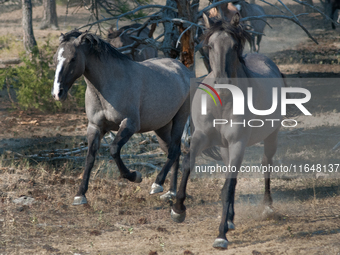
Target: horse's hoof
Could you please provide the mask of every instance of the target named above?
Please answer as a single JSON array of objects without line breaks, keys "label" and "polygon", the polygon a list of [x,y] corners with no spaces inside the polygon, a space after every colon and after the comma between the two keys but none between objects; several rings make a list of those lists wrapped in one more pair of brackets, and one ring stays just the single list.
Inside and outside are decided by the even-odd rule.
[{"label": "horse's hoof", "polygon": [[142,181],[142,174],[140,172],[136,171],[135,170],[136,176],[136,177],[134,181],[134,183],[141,183]]},{"label": "horse's hoof", "polygon": [[265,206],[264,211],[262,213],[263,216],[266,217],[267,217],[273,214],[274,213],[273,209],[269,206]]},{"label": "horse's hoof", "polygon": [[150,193],[151,195],[154,194],[158,193],[163,192],[163,187],[161,185],[154,183],[153,182]]},{"label": "horse's hoof", "polygon": [[216,238],[213,244],[213,247],[219,249],[227,249],[228,243],[228,241],[222,238]]},{"label": "horse's hoof", "polygon": [[235,226],[233,222],[229,221],[227,221],[228,225],[228,230],[235,230]]},{"label": "horse's hoof", "polygon": [[172,208],[171,210],[171,217],[174,222],[178,223],[182,223],[185,219],[186,215],[186,211],[183,211],[185,212],[178,214],[180,213],[176,213]]},{"label": "horse's hoof", "polygon": [[175,196],[176,198],[176,193],[171,191],[168,191],[168,192],[160,196],[160,199],[164,201],[168,201],[174,198]]},{"label": "horse's hoof", "polygon": [[72,205],[76,205],[87,204],[87,200],[85,196],[75,196],[74,199],[74,201]]}]

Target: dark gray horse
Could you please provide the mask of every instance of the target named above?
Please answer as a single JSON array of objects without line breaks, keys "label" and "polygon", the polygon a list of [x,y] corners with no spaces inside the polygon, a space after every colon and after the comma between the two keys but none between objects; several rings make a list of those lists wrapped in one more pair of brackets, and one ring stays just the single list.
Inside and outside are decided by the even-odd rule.
[{"label": "dark gray horse", "polygon": [[[118,48],[130,45],[136,41],[128,34],[129,30],[133,30],[142,26],[141,24],[134,24],[132,25],[122,27],[118,30],[114,30],[113,26],[109,29],[108,38],[109,42],[115,47]],[[158,50],[152,47],[143,44],[139,44],[136,48],[126,50],[124,54],[128,56],[133,60],[138,61],[143,61],[152,58],[158,57]],[[146,26],[142,31],[138,32],[134,32],[130,35],[136,36],[142,38],[148,38],[152,37],[149,30]]]},{"label": "dark gray horse", "polygon": [[92,34],[72,31],[60,37],[60,44],[55,56],[57,65],[52,93],[55,100],[64,100],[67,96],[67,92],[78,77],[84,74],[87,85],[85,97],[86,112],[89,122],[87,131],[88,145],[88,150],[82,182],[72,204],[77,205],[87,203],[85,195],[88,188],[88,184],[96,153],[100,145],[101,138],[108,132],[112,130],[118,132],[110,147],[110,153],[117,165],[122,177],[137,183],[142,181],[141,173],[135,171],[130,171],[124,164],[120,156],[120,152],[122,147],[134,133],[140,133],[154,130],[156,134],[161,148],[168,154],[168,158],[162,170],[158,175],[152,189],[158,192],[163,191],[162,186],[170,167],[173,171],[170,191],[176,192],[177,173],[179,162],[181,139],[182,133],[190,111],[189,87],[190,73],[188,69],[178,61],[173,59],[152,59],[141,62],[136,62],[119,52],[108,43]]},{"label": "dark gray horse", "polygon": [[[191,140],[190,152],[183,161],[183,175],[171,214],[174,221],[179,222],[184,221],[186,209],[184,203],[186,196],[186,187],[190,172],[194,168],[196,156],[203,152],[209,155],[213,155],[215,146],[220,147],[220,155],[226,166],[230,166],[234,171],[229,172],[222,190],[222,199],[223,209],[219,231],[219,235],[212,246],[216,248],[226,249],[228,243],[226,236],[228,229],[234,229],[233,219],[234,215],[234,196],[238,172],[242,162],[246,147],[264,140],[264,154],[262,162],[263,166],[273,165],[272,159],[277,149],[277,136],[280,126],[280,122],[274,123],[265,123],[262,127],[254,128],[248,125],[223,125],[213,126],[214,120],[218,119],[236,123],[246,123],[250,120],[266,121],[264,119],[274,119],[281,120],[280,106],[276,109],[272,107],[272,92],[275,88],[280,89],[285,85],[281,73],[277,66],[268,58],[260,54],[248,54],[245,58],[242,54],[245,42],[251,40],[251,36],[247,33],[239,22],[239,14],[235,14],[230,23],[224,21],[220,21],[210,24],[205,16],[207,31],[205,35],[205,43],[209,49],[209,57],[212,70],[202,83],[215,89],[219,95],[223,106],[217,105],[211,100],[205,101],[207,111],[205,116],[202,112],[203,101],[202,97],[206,92],[198,89],[193,98],[191,108],[191,114],[194,130]],[[247,94],[248,88],[253,88],[253,104],[255,109],[275,109],[266,116],[253,114],[250,110],[246,110],[242,116],[233,112],[244,106],[237,100],[233,101],[231,90],[223,89],[225,84],[218,84],[223,82],[234,85],[234,92]],[[270,192],[270,175],[267,171],[265,175],[265,191],[264,202],[269,210],[272,203]]]},{"label": "dark gray horse", "polygon": [[[340,10],[340,0],[326,0],[324,5],[325,7],[325,12],[334,22],[334,15],[336,11],[336,10]],[[334,23],[333,22],[331,23],[332,29],[334,29],[336,28]],[[337,20],[338,24],[339,23],[340,17],[340,15],[338,15]]]},{"label": "dark gray horse", "polygon": [[[263,8],[260,6],[256,4],[250,4],[244,1],[240,1],[234,3],[237,9],[239,10],[241,17],[245,18],[245,17],[266,15]],[[261,20],[250,20],[249,22],[254,32],[263,33],[266,25],[266,22]],[[260,43],[262,38],[262,34],[252,34],[251,49],[251,50],[255,52],[259,52],[260,48]],[[267,18],[263,18],[264,21]],[[255,39],[256,37],[256,41],[255,43]]]}]

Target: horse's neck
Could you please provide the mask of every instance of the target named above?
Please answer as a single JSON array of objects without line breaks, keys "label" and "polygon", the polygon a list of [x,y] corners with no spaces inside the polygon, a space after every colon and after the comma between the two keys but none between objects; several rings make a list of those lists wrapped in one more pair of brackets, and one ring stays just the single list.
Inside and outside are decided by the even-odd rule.
[{"label": "horse's neck", "polygon": [[235,65],[232,65],[232,69],[230,69],[226,68],[225,73],[226,77],[230,79],[244,78],[248,76],[248,70],[244,63],[240,62],[242,61],[237,61],[239,62]]},{"label": "horse's neck", "polygon": [[238,70],[238,76],[241,77],[249,77],[249,72],[250,72],[248,68],[247,67],[244,62],[242,62],[244,63],[240,62],[240,66]]},{"label": "horse's neck", "polygon": [[241,90],[244,86],[244,84],[245,78],[249,78],[250,77],[248,68],[246,67],[244,63],[240,62],[238,62],[235,69],[227,71],[226,72],[227,79],[228,79],[230,83],[241,88]]},{"label": "horse's neck", "polygon": [[108,57],[102,60],[95,56],[91,56],[87,58],[84,75],[89,82],[90,82],[90,86],[95,86],[96,90],[100,92],[108,86],[113,87],[117,84],[119,84],[122,79],[131,75],[130,73],[133,72],[132,66],[137,63],[128,59],[123,59]]}]

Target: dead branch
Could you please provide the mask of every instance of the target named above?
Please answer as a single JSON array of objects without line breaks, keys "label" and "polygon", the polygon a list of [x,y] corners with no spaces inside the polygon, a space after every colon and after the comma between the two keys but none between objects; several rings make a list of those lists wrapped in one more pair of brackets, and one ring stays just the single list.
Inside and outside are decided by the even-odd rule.
[{"label": "dead branch", "polygon": [[186,24],[198,27],[202,29],[205,29],[205,27],[196,23],[190,22],[190,21],[179,18],[171,18],[173,19],[167,18],[163,18],[163,19],[155,21],[150,21],[149,24],[157,23],[161,23],[170,22],[174,23],[175,25]]},{"label": "dead branch", "polygon": [[156,8],[169,9],[176,12],[178,10],[172,7],[160,5],[147,5],[145,6],[141,6],[133,10],[117,16],[106,18],[99,20],[98,20],[95,22],[91,23],[78,27],[78,30],[82,29],[82,28],[90,26],[91,27],[94,25],[111,20],[113,20],[117,19],[116,24],[117,30],[118,28],[118,23],[121,18],[128,15],[134,14],[134,13],[143,9],[152,8]]},{"label": "dead branch", "polygon": [[144,162],[134,162],[136,163],[127,164],[127,167],[131,167],[139,165],[142,166],[146,166],[151,168],[155,170],[156,171],[161,171],[161,168],[154,165],[150,163]]},{"label": "dead branch", "polygon": [[319,43],[313,38],[309,32],[300,22],[295,14],[280,0],[276,0],[281,3],[286,10],[291,13],[293,17],[292,21],[301,27],[310,38],[317,44]]},{"label": "dead branch", "polygon": [[292,0],[295,2],[309,7],[318,12],[325,18],[327,18],[325,19],[332,22],[337,26],[339,25],[335,22],[327,15],[319,9],[318,8],[313,6],[314,5],[311,5],[306,2],[297,0]]},{"label": "dead branch", "polygon": [[142,158],[148,158],[157,157],[165,155],[165,153],[156,153],[152,154],[143,154],[133,155],[129,154],[121,155],[121,158],[133,159]]},{"label": "dead branch", "polygon": [[309,32],[300,22],[297,17],[300,16],[304,15],[308,15],[308,13],[302,13],[302,14],[290,16],[282,15],[270,15],[252,16],[240,19],[242,21],[255,20],[253,19],[261,20],[264,18],[280,18],[289,20],[293,22],[302,28],[311,40],[312,39],[317,45],[318,43],[317,41]]},{"label": "dead branch", "polygon": [[178,46],[179,43],[180,45],[180,40],[185,33],[193,26],[191,25],[185,29],[180,35],[176,43],[176,49]]},{"label": "dead branch", "polygon": [[200,11],[198,12],[197,16],[198,18],[202,16],[204,12],[205,12],[211,9],[212,8],[219,6],[224,3],[229,3],[235,1],[233,0],[224,0],[216,2],[212,4],[211,4]]},{"label": "dead branch", "polygon": [[277,9],[282,13],[286,13],[283,11],[278,7],[277,6],[270,3],[264,0],[259,0]]},{"label": "dead branch", "polygon": [[0,59],[0,64],[8,65],[15,64],[20,64],[22,62],[20,58],[16,58],[12,59],[4,60]]},{"label": "dead branch", "polygon": [[134,40],[138,43],[141,44],[145,44],[153,47],[157,49],[161,48],[161,43],[151,38],[142,38],[134,36],[130,36],[130,38]]},{"label": "dead branch", "polygon": [[340,142],[338,142],[332,149],[332,151],[335,151],[340,148]]},{"label": "dead branch", "polygon": [[[17,156],[9,159],[3,159],[6,160],[15,160],[23,158],[31,159],[35,161],[44,161],[67,160],[83,160],[87,158],[84,156],[71,156],[69,155],[75,154],[88,149],[88,147],[81,147],[83,148],[79,149],[69,152],[56,154],[51,153],[49,154],[44,154],[24,155],[16,152],[10,151],[6,151],[7,154],[13,154]],[[163,156],[166,154],[164,153],[156,153],[152,154],[140,154],[136,155],[128,154],[121,155],[121,158],[128,159],[141,159],[158,157]],[[97,158],[106,159],[109,157],[101,156]],[[101,145],[103,147],[107,147],[109,146]]]}]

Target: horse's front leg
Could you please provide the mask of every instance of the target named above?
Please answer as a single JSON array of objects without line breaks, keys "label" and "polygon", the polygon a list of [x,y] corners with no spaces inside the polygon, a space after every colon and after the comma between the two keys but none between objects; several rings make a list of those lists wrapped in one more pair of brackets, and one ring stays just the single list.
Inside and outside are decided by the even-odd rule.
[{"label": "horse's front leg", "polygon": [[122,160],[120,156],[121,149],[127,142],[130,138],[139,128],[136,124],[135,124],[129,119],[127,118],[122,121],[119,129],[117,133],[115,138],[110,146],[110,153],[113,158],[115,161],[120,172],[121,177],[128,179],[128,180],[136,183],[140,183],[142,180],[142,174],[137,171],[130,171],[125,165]]},{"label": "horse's front leg", "polygon": [[[222,195],[221,193],[223,209],[220,226],[219,227],[219,235],[215,240],[213,246],[214,248],[223,249],[227,249],[228,241],[225,234],[229,231],[229,226],[228,222],[234,215],[234,203],[235,191],[237,180],[237,175],[241,165],[243,159],[245,147],[246,147],[245,143],[239,141],[239,142],[229,145],[229,163],[232,171],[228,173],[225,183],[222,189]],[[230,218],[229,214],[233,214]]]},{"label": "horse's front leg", "polygon": [[186,215],[186,208],[184,204],[186,197],[186,189],[191,170],[192,170],[195,164],[195,160],[197,155],[207,148],[209,143],[209,140],[203,132],[199,131],[195,131],[192,137],[190,152],[184,157],[182,165],[183,171],[181,182],[178,191],[176,195],[176,202],[172,207],[171,214],[172,220],[178,223],[184,222]]},{"label": "horse's front leg", "polygon": [[[228,225],[228,230],[235,230],[235,226],[233,222],[234,218],[234,207],[232,203],[232,206],[229,207],[229,212],[227,221]],[[227,147],[221,147],[220,150],[221,155],[224,163],[227,167],[229,163],[229,148]]]},{"label": "horse's front leg", "polygon": [[88,146],[88,150],[86,158],[85,169],[83,176],[82,182],[76,195],[74,199],[73,205],[77,205],[86,204],[87,202],[87,198],[86,200],[85,194],[88,189],[88,184],[90,176],[91,170],[94,164],[95,158],[96,153],[99,148],[100,144],[101,134],[100,129],[95,125],[90,123],[88,126],[87,132]]}]

